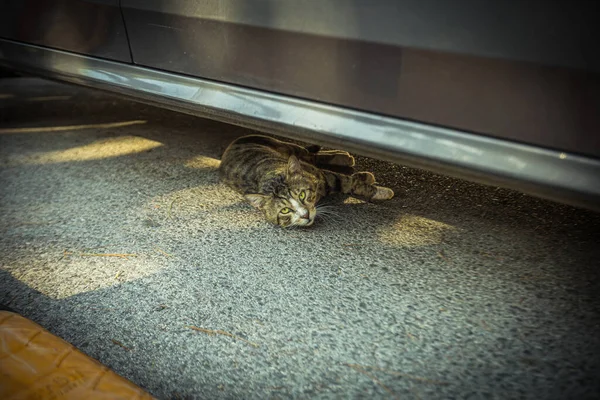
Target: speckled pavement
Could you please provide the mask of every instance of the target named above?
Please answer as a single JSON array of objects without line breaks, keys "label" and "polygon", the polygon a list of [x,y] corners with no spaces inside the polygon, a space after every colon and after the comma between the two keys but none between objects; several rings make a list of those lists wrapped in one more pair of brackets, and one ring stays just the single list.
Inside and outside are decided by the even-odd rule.
[{"label": "speckled pavement", "polygon": [[483,186],[397,165],[358,157],[357,166],[374,172],[380,182],[398,192],[392,201],[374,205],[346,198],[330,198],[339,215],[305,230],[284,230],[269,225],[233,192],[217,182],[218,158],[231,140],[248,132],[244,129],[149,107],[87,90],[26,78],[0,80],[0,303],[34,320],[161,399],[372,398],[429,399],[591,399],[600,397],[600,215],[531,197],[512,191]]}]

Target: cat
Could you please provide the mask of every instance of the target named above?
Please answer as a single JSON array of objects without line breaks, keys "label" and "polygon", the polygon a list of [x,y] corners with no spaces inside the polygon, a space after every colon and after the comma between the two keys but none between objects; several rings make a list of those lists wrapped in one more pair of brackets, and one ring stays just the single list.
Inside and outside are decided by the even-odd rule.
[{"label": "cat", "polygon": [[391,189],[375,185],[375,176],[369,172],[354,173],[354,158],[347,152],[334,150],[324,151],[317,144],[305,147],[260,135],[249,135],[234,140],[223,153],[219,170],[221,181],[243,195],[250,204],[264,213],[267,221],[283,227],[297,226],[307,227],[313,224],[318,212],[317,203],[324,197],[333,193],[343,193],[370,201],[390,200],[395,195]]}]

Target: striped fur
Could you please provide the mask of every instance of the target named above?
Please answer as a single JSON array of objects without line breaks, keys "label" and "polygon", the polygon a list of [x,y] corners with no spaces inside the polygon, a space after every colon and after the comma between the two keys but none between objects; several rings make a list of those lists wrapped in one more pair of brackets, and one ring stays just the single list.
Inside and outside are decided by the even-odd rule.
[{"label": "striped fur", "polygon": [[243,195],[250,204],[264,212],[266,219],[273,223],[284,227],[293,226],[311,226],[317,214],[316,206],[319,200],[328,194],[341,192],[372,201],[391,199],[394,195],[392,189],[376,186],[374,176],[368,172],[353,173],[354,158],[344,151],[321,151],[319,146],[304,147],[259,135],[251,135],[239,138],[230,144],[223,155],[220,167],[220,176],[222,181]]}]

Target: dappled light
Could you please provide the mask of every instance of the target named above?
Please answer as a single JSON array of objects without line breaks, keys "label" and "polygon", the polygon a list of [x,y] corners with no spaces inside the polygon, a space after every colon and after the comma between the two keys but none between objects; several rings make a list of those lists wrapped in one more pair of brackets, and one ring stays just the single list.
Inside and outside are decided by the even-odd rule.
[{"label": "dappled light", "polygon": [[[143,254],[129,253],[122,253],[116,250],[99,249],[83,250],[70,249],[42,255],[46,263],[44,268],[31,268],[27,266],[17,267],[8,271],[13,278],[33,289],[53,299],[63,299],[76,295],[110,287],[133,281],[153,274],[165,268],[165,252],[161,253],[162,249],[158,248]],[[74,276],[73,274],[73,267],[81,271],[90,271]],[[57,284],[64,281],[69,281],[69,285]]]},{"label": "dappled light", "polygon": [[379,238],[382,243],[395,246],[412,247],[432,245],[440,243],[443,240],[444,234],[449,233],[456,232],[456,228],[445,223],[415,215],[401,215],[398,220],[390,225],[383,228],[379,231]]},{"label": "dappled light", "polygon": [[103,129],[127,127],[134,125],[144,124],[148,121],[142,120],[134,120],[130,121],[126,121],[108,123],[77,125],[57,126],[34,127],[14,128],[0,128],[0,134],[12,134],[33,133],[56,132],[75,131],[89,129]]},{"label": "dappled light", "polygon": [[345,199],[343,203],[346,204],[361,204],[365,203],[365,201],[357,198],[351,197],[349,197]]},{"label": "dappled light", "polygon": [[124,136],[99,140],[89,144],[64,150],[57,151],[43,152],[26,155],[16,155],[11,158],[11,165],[20,165],[35,164],[39,165],[48,164],[70,162],[97,160],[139,153],[153,149],[162,146],[160,142],[136,136]]},{"label": "dappled light", "polygon": [[153,198],[146,208],[150,210],[148,217],[154,221],[161,221],[166,234],[173,234],[177,235],[189,228],[193,231],[200,229],[204,232],[215,231],[223,229],[238,230],[259,225],[268,226],[265,222],[262,214],[246,203],[240,195],[224,185],[216,182],[215,176],[215,183],[179,190],[175,192]]},{"label": "dappled light", "polygon": [[220,160],[212,157],[204,156],[197,156],[190,160],[185,163],[185,167],[196,169],[217,169],[220,164]]}]

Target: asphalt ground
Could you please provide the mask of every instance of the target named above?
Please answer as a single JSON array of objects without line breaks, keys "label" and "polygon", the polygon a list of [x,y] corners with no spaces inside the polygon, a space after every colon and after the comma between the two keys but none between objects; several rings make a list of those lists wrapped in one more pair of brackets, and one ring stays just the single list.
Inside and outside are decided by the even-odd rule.
[{"label": "asphalt ground", "polygon": [[339,214],[304,230],[284,230],[268,224],[233,191],[219,183],[216,170],[221,153],[232,140],[249,132],[244,129],[134,103],[97,92],[30,78],[0,79],[0,303],[35,321],[161,399],[206,398],[249,399],[284,398],[518,399],[600,399],[600,215],[503,189],[480,185],[358,156],[358,168],[374,172],[380,183],[393,188],[398,195],[390,201],[376,205],[341,197],[329,199]]}]

